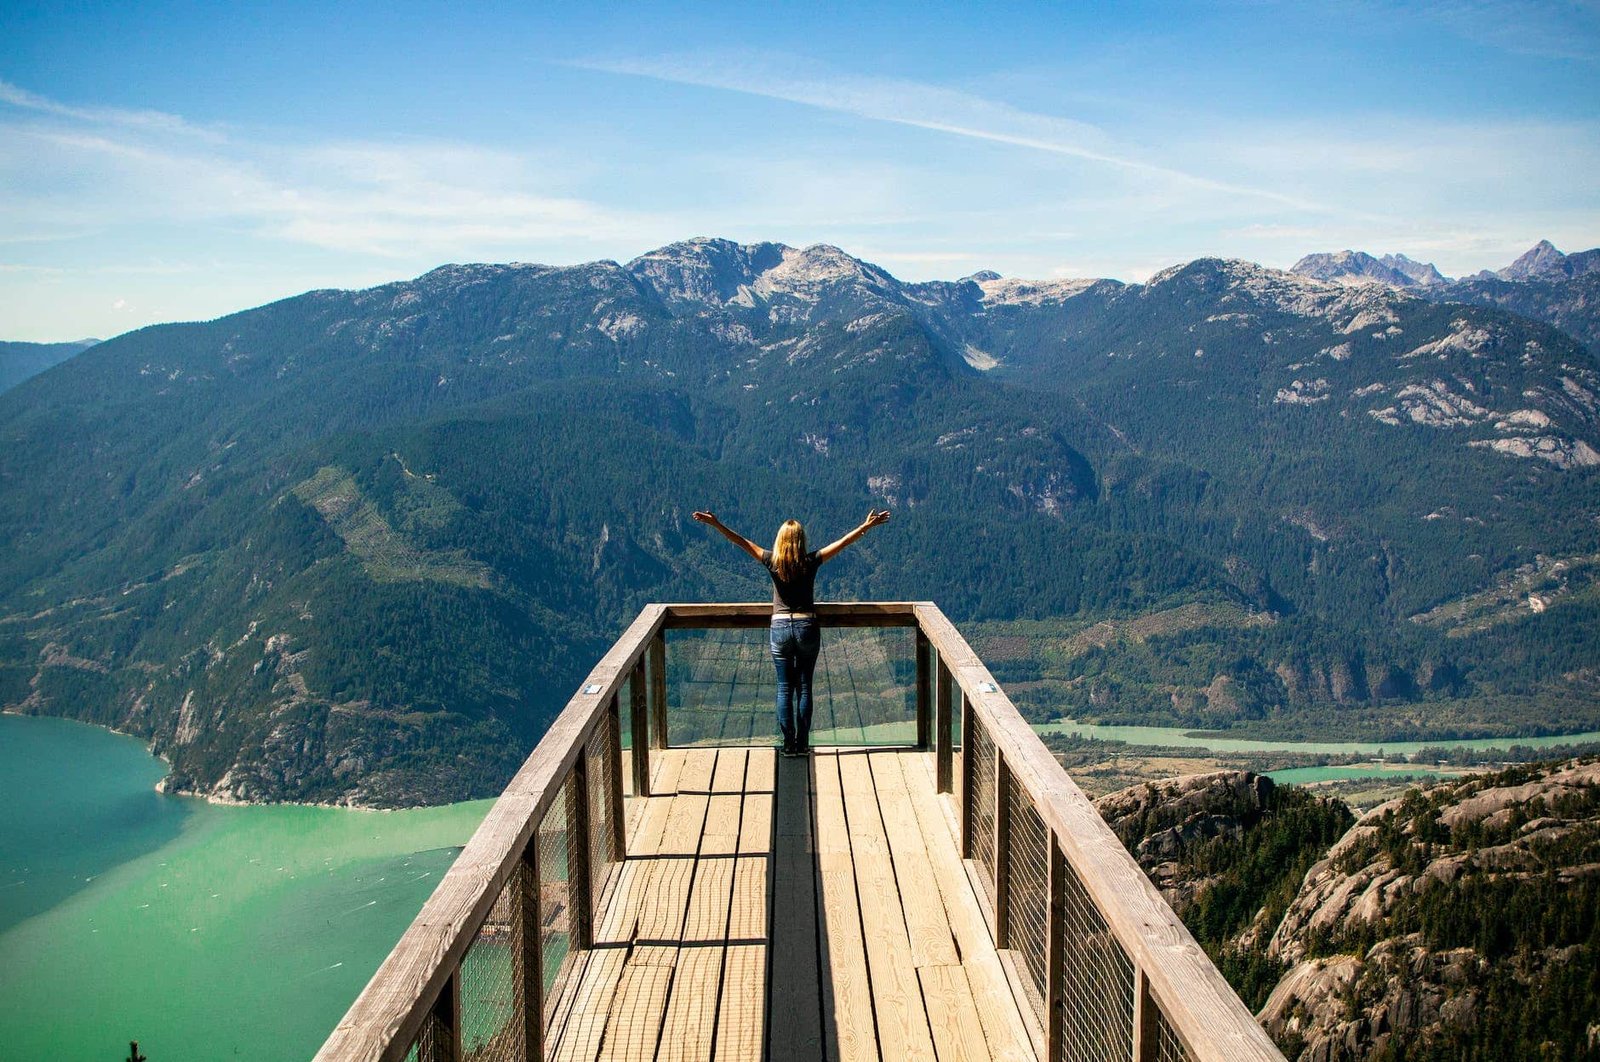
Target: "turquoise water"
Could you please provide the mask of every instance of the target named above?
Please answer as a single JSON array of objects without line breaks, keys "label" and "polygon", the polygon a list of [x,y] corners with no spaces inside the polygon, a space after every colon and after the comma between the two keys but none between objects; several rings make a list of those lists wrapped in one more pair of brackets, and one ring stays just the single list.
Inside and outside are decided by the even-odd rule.
[{"label": "turquoise water", "polygon": [[231,1059],[284,1062],[309,1058],[407,926],[492,802],[395,812],[297,807],[223,807],[151,791],[164,769],[137,741],[62,720],[0,716],[0,805],[10,810],[0,847],[0,1058],[97,1062],[126,1057],[127,1041],[137,1039],[150,1061]]},{"label": "turquoise water", "polygon": [[1355,765],[1299,767],[1266,772],[1276,783],[1301,785],[1348,779],[1388,778],[1397,782],[1407,779],[1430,775],[1457,775],[1464,772],[1459,768],[1440,768],[1418,764],[1357,764]]},{"label": "turquoise water", "polygon": [[1209,750],[1213,752],[1299,752],[1313,754],[1353,754],[1371,756],[1382,754],[1414,754],[1425,748],[1503,749],[1518,745],[1536,748],[1600,741],[1600,731],[1560,736],[1418,741],[1371,742],[1355,741],[1312,741],[1302,742],[1231,737],[1221,733],[1205,733],[1173,727],[1109,726],[1065,721],[1034,726],[1038,733],[1056,732],[1103,740],[1123,741],[1133,745],[1178,747]]}]

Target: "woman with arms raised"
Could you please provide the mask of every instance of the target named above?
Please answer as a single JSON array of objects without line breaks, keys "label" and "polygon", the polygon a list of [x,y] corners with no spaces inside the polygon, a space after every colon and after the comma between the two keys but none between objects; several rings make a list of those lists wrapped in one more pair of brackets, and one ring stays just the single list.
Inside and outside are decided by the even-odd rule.
[{"label": "woman with arms raised", "polygon": [[805,756],[809,751],[809,737],[812,714],[812,678],[820,646],[820,628],[815,610],[814,581],[817,568],[875,527],[889,520],[890,512],[873,510],[859,526],[820,550],[808,553],[804,526],[790,518],[779,528],[772,550],[764,549],[725,526],[709,511],[696,511],[693,518],[714,528],[768,569],[774,585],[770,643],[777,679],[777,716],[785,756]]}]

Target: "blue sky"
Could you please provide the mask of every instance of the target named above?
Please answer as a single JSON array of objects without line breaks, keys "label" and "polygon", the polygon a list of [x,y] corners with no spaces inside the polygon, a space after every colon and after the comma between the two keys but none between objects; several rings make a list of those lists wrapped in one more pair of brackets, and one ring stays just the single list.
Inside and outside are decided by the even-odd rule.
[{"label": "blue sky", "polygon": [[1544,236],[1570,252],[1600,242],[1600,3],[1388,2],[1128,4],[573,5],[313,4],[33,4],[10,0],[0,16],[0,340],[107,336],[156,321],[207,318],[316,287],[358,287],[415,275],[443,262],[620,260],[694,234],[838,245],[907,278],[959,277],[988,267],[1009,275],[1145,277],[1163,266],[1213,253],[1287,267],[1305,252],[1350,247],[1432,260],[1451,275],[1500,266]]}]

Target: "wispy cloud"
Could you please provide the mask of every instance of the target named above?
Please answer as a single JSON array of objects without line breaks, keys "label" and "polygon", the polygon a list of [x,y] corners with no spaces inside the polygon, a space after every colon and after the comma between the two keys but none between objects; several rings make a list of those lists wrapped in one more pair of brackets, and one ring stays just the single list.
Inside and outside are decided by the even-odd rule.
[{"label": "wispy cloud", "polygon": [[675,57],[580,60],[570,64],[578,68],[763,97],[910,127],[1081,160],[1206,191],[1245,196],[1307,211],[1324,211],[1326,206],[1274,190],[1237,183],[1151,161],[1093,124],[1069,118],[1036,113],[962,91],[904,79],[869,77],[824,70],[809,64],[766,57],[757,62],[745,56]]},{"label": "wispy cloud", "polygon": [[49,241],[51,232],[90,236],[137,223],[224,224],[263,237],[339,251],[399,259],[481,254],[490,249],[525,249],[546,240],[607,240],[667,227],[642,213],[605,207],[581,197],[539,190],[561,182],[526,154],[431,140],[396,143],[274,143],[200,129],[180,117],[157,112],[68,106],[0,81],[0,178],[9,193],[0,204],[0,243]]},{"label": "wispy cloud", "polygon": [[175,115],[153,110],[72,106],[34,93],[4,80],[0,80],[0,102],[15,108],[80,122],[194,137],[214,141],[226,139],[221,131],[197,125]]}]

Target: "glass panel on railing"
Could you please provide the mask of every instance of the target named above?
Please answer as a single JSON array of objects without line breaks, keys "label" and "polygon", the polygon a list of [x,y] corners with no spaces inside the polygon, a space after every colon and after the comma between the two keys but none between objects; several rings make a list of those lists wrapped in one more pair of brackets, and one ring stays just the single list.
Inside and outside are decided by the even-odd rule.
[{"label": "glass panel on railing", "polygon": [[962,794],[962,728],[965,705],[960,686],[953,674],[949,678],[950,714],[950,742],[952,749],[951,780],[951,793]]},{"label": "glass panel on railing", "polygon": [[[776,672],[767,628],[670,632],[667,639],[668,737],[671,745],[763,745],[777,743]],[[813,676],[812,744],[817,745],[861,745],[914,744],[916,739],[915,632],[910,628],[825,628]]]},{"label": "glass panel on railing", "polygon": [[496,900],[457,971],[460,982],[461,1031],[465,1056],[477,1062],[522,1062],[525,1056],[523,1048],[523,1022],[518,1020],[517,957],[513,945],[512,921],[516,914],[515,900],[517,885],[514,874]]}]

